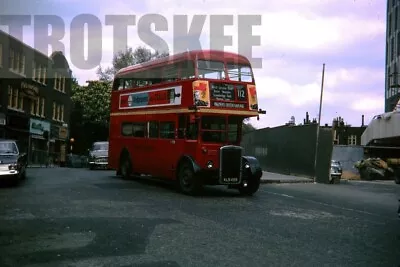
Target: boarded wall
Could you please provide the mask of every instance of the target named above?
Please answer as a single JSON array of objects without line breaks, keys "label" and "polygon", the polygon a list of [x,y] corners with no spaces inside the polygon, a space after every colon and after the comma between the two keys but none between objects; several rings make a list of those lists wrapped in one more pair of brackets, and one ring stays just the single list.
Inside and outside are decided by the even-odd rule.
[{"label": "boarded wall", "polygon": [[318,154],[317,167],[315,170],[316,137],[317,125],[305,125],[301,126],[284,126],[272,128],[266,128],[257,130],[247,134],[243,138],[242,145],[245,150],[245,154],[257,157],[262,167],[266,171],[292,175],[299,175],[312,178],[316,177],[318,181],[324,183],[329,181],[329,174],[333,140],[332,132],[330,128],[320,128],[320,145],[318,149]]},{"label": "boarded wall", "polygon": [[344,171],[346,171],[350,172],[354,174],[358,174],[358,172],[356,168],[354,168],[354,164],[358,161],[364,158],[364,151],[362,146],[352,146],[338,145],[334,145],[333,147],[332,158],[333,160],[337,160],[341,162]]}]

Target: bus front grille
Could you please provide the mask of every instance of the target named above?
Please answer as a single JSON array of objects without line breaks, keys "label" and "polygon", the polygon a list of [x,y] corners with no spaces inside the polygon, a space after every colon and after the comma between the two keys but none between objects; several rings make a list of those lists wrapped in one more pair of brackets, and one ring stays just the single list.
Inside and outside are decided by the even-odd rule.
[{"label": "bus front grille", "polygon": [[220,148],[220,163],[219,182],[222,184],[237,184],[241,183],[242,169],[242,164],[243,148],[239,146],[224,146]]}]

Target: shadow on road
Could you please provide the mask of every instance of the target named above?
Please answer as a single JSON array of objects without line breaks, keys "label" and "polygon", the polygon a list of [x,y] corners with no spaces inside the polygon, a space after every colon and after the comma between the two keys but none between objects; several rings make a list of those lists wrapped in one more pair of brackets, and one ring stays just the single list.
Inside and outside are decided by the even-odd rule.
[{"label": "shadow on road", "polygon": [[[131,218],[62,218],[19,220],[14,220],[12,224],[3,222],[0,228],[1,235],[0,238],[0,262],[1,266],[22,266],[28,264],[34,264],[58,261],[105,257],[109,257],[144,254],[149,241],[149,237],[157,226],[161,224],[172,224],[181,222],[170,219],[153,219]],[[151,266],[165,266],[165,261],[163,262],[154,262]],[[172,262],[174,267],[179,265]],[[138,265],[141,266],[149,266],[151,265]]]},{"label": "shadow on road", "polygon": [[[166,181],[165,179],[157,178],[153,178],[133,177],[129,180],[125,180],[119,177],[115,176],[109,176],[110,179],[122,180],[122,183],[117,182],[113,183],[101,184],[96,185],[104,189],[137,189],[138,184],[151,189],[161,189],[178,194],[183,195],[177,189],[175,185],[175,181]],[[203,190],[195,197],[205,197],[209,198],[228,197],[244,197],[239,194],[237,190],[228,190],[222,186],[204,186]]]}]

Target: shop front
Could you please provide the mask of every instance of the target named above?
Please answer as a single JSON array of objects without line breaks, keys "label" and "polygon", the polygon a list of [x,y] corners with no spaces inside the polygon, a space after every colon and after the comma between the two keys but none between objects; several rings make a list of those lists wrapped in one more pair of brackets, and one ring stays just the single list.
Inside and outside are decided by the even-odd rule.
[{"label": "shop front", "polygon": [[30,121],[30,125],[29,134],[30,132],[29,141],[29,164],[40,165],[47,165],[49,157],[48,137],[50,132],[51,125],[49,121],[35,119],[31,118]]},{"label": "shop front", "polygon": [[5,136],[6,139],[10,139],[17,140],[20,145],[20,150],[27,152],[29,144],[29,117],[24,113],[12,110],[8,110],[6,115]]}]

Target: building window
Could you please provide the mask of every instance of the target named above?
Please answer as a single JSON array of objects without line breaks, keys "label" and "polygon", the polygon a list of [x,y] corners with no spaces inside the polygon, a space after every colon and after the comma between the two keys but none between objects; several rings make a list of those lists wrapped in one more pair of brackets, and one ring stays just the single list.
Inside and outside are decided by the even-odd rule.
[{"label": "building window", "polygon": [[34,115],[39,115],[39,111],[40,98],[35,98],[37,99],[32,99],[31,102],[31,114]]},{"label": "building window", "polygon": [[60,119],[63,123],[64,121],[64,105],[61,105],[61,117]]},{"label": "building window", "polygon": [[397,57],[400,56],[400,32],[398,32],[397,35]]},{"label": "building window", "polygon": [[391,59],[393,62],[394,58],[394,39],[395,38],[391,37],[391,50],[390,48],[391,55]]},{"label": "building window", "polygon": [[14,50],[10,49],[10,54],[9,67],[11,70],[14,69]]},{"label": "building window", "polygon": [[357,136],[355,135],[350,135],[348,138],[348,145],[356,145],[357,143]]},{"label": "building window", "polygon": [[24,96],[21,94],[19,94],[18,97],[18,108],[19,110],[23,110],[24,108],[23,109],[24,101]]},{"label": "building window", "polygon": [[58,77],[57,76],[57,72],[55,72],[54,75],[54,88],[57,89],[57,81]]},{"label": "building window", "polygon": [[56,120],[59,121],[60,121],[61,115],[61,108],[59,104],[57,104],[57,109],[56,114],[57,112]]},{"label": "building window", "polygon": [[65,86],[66,78],[60,74],[56,72],[54,74],[54,89],[55,89],[61,92],[65,92]]},{"label": "building window", "polygon": [[8,90],[8,108],[12,108],[13,92],[13,90],[9,85]]},{"label": "building window", "polygon": [[24,95],[20,94],[18,89],[15,89],[10,86],[8,86],[8,108],[22,111],[23,109],[23,96]]},{"label": "building window", "polygon": [[60,90],[61,92],[62,86],[62,77],[63,76],[59,75],[58,83],[57,87],[59,91]]},{"label": "building window", "polygon": [[43,118],[45,115],[45,99],[43,98],[41,98],[41,110],[40,114]]},{"label": "building window", "polygon": [[52,119],[55,120],[56,120],[56,102],[53,102],[53,111],[52,115],[53,113]]},{"label": "building window", "polygon": [[46,73],[47,71],[46,66],[43,66],[42,69],[42,81],[40,81],[44,84],[46,84]]},{"label": "building window", "polygon": [[20,66],[19,71],[20,73],[25,74],[25,55],[22,55],[21,53],[21,58],[19,64],[19,68]]},{"label": "building window", "polygon": [[63,104],[59,104],[55,102],[53,102],[53,120],[57,121],[64,122],[64,106]]},{"label": "building window", "polygon": [[12,107],[16,109],[18,108],[18,91],[17,89],[13,89],[13,100]]},{"label": "building window", "polygon": [[32,63],[32,79],[35,80],[36,80],[36,63],[34,60]]},{"label": "building window", "polygon": [[25,74],[25,57],[22,53],[14,51],[15,50],[11,49],[9,50],[10,56],[9,66],[10,70],[11,70],[20,74]]},{"label": "building window", "polygon": [[40,82],[41,78],[41,74],[42,70],[41,69],[41,65],[37,65],[37,69],[36,74],[37,74],[36,79],[36,81]]}]

